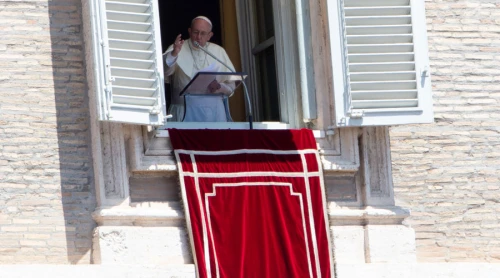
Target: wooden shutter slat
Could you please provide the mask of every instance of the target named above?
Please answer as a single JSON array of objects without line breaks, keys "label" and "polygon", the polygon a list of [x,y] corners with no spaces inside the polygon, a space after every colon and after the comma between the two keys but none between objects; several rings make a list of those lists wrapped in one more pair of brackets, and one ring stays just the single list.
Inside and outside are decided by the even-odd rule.
[{"label": "wooden shutter slat", "polygon": [[349,7],[345,8],[345,17],[358,16],[389,16],[394,15],[409,14],[411,11],[410,7],[406,6],[385,6],[381,7]]},{"label": "wooden shutter slat", "polygon": [[368,64],[373,63],[396,62],[414,62],[414,53],[381,53],[379,54],[371,53],[369,54],[353,54],[348,56],[350,62],[359,64],[362,63],[366,63]]},{"label": "wooden shutter slat", "polygon": [[153,42],[149,41],[137,41],[125,40],[115,39],[111,39],[110,38],[109,43],[110,48],[118,49],[122,50],[147,51],[152,51],[153,46],[154,48]]},{"label": "wooden shutter slat", "polygon": [[369,43],[371,44],[353,44],[349,45],[349,53],[351,54],[366,53],[364,54],[371,53],[379,53],[412,52],[414,51],[412,43],[392,44],[389,45],[385,44],[375,44]]},{"label": "wooden shutter slat", "polygon": [[146,22],[150,19],[150,15],[149,14],[135,13],[117,12],[113,11],[109,11],[105,14],[107,14],[107,18],[110,20],[120,21],[139,22]]},{"label": "wooden shutter slat", "polygon": [[112,11],[126,12],[137,13],[145,13],[149,11],[150,7],[150,6],[146,4],[142,4],[132,3],[122,2],[106,1],[106,6],[107,10]]},{"label": "wooden shutter slat", "polygon": [[365,109],[388,108],[400,108],[417,107],[418,105],[418,100],[416,99],[410,100],[403,99],[399,100],[386,100],[364,101],[356,101],[358,100],[353,101],[353,108],[356,109]]},{"label": "wooden shutter slat", "polygon": [[111,67],[111,72],[113,76],[118,77],[123,77],[121,78],[128,77],[140,78],[149,79],[154,78],[155,71],[153,70],[146,70],[131,68]]},{"label": "wooden shutter slat", "polygon": [[136,108],[142,106],[153,106],[157,100],[155,97],[148,98],[144,97],[136,97],[124,96],[116,95],[112,98],[114,102],[119,103],[119,106],[123,107],[123,105],[133,106]]},{"label": "wooden shutter slat", "polygon": [[121,39],[126,40],[124,39],[139,41],[147,41],[151,40],[152,33],[150,32],[135,32],[131,31],[117,30],[109,29],[109,32],[108,32],[110,39]]},{"label": "wooden shutter slat", "polygon": [[141,22],[132,22],[134,23],[121,21],[113,20],[108,20],[108,29],[123,30],[128,30],[132,31],[145,32],[149,31],[151,27],[150,24],[145,23]]},{"label": "wooden shutter slat", "polygon": [[136,51],[132,50],[114,49],[110,49],[110,52],[112,56],[111,58],[124,58],[129,59],[144,60],[148,60],[152,59],[154,52],[150,51]]},{"label": "wooden shutter slat", "polygon": [[415,64],[411,61],[407,62],[397,62],[375,63],[360,63],[358,64],[354,63],[350,63],[349,68],[350,73],[360,72],[381,72],[390,71],[388,72],[397,71],[410,71],[415,70]]},{"label": "wooden shutter slat", "polygon": [[154,97],[156,90],[152,88],[138,88],[134,87],[118,86],[114,86],[114,93],[117,95],[137,96],[146,97]]},{"label": "wooden shutter slat", "polygon": [[400,25],[378,26],[355,26],[349,27],[347,28],[347,32],[351,35],[370,35],[393,34],[411,34],[412,29],[410,24],[406,24],[404,25]]},{"label": "wooden shutter slat", "polygon": [[391,99],[416,99],[418,95],[418,91],[415,89],[413,90],[383,90],[381,91],[377,90],[355,91],[352,92],[352,100],[368,100]]},{"label": "wooden shutter slat", "polygon": [[367,43],[378,44],[393,44],[410,43],[413,39],[411,34],[389,34],[385,35],[347,35],[347,41],[348,45],[351,44],[363,44]]},{"label": "wooden shutter slat", "polygon": [[352,82],[359,81],[384,81],[407,80],[416,80],[416,73],[413,71],[402,71],[400,72],[372,72],[350,73],[350,79]]},{"label": "wooden shutter slat", "polygon": [[405,6],[410,5],[410,0],[357,0],[344,0],[344,5],[346,8],[353,7],[368,7],[387,6]]},{"label": "wooden shutter slat", "polygon": [[403,16],[373,16],[367,17],[363,16],[359,17],[346,17],[345,21],[346,21],[347,26],[367,26],[372,25],[376,26],[393,25],[402,25],[411,24],[411,15],[405,15]]},{"label": "wooden shutter slat", "polygon": [[384,90],[388,91],[389,90],[407,90],[416,89],[416,82],[411,80],[405,81],[386,81],[374,82],[376,81],[368,82],[351,82],[351,89],[353,92],[357,90],[362,90],[364,91],[369,90],[380,90],[380,91]]},{"label": "wooden shutter slat", "polygon": [[112,1],[106,0],[107,2],[124,3],[132,3],[141,4],[145,4],[149,2],[149,0],[114,0]]},{"label": "wooden shutter slat", "polygon": [[112,64],[117,67],[129,68],[146,69],[153,69],[155,65],[153,61],[149,60],[142,60],[128,59],[116,58],[112,58],[111,61]]},{"label": "wooden shutter slat", "polygon": [[156,79],[151,79],[131,78],[127,78],[116,76],[118,77],[113,77],[115,78],[114,85],[117,86],[133,87],[142,88],[152,88],[157,85],[156,84]]}]

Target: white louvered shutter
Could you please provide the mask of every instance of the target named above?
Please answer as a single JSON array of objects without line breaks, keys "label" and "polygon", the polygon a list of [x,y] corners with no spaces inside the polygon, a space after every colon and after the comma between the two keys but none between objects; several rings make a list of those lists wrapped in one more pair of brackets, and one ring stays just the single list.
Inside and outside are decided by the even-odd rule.
[{"label": "white louvered shutter", "polygon": [[430,81],[424,0],[328,0],[328,6],[335,102],[336,126],[354,126],[387,125],[413,123],[428,123],[433,121],[431,86]]},{"label": "white louvered shutter", "polygon": [[100,107],[100,120],[149,125],[164,125],[166,113],[164,90],[163,65],[162,60],[159,15],[157,0],[94,0],[93,4],[96,9],[96,23],[99,43],[97,64],[103,67],[101,72],[104,76],[98,78],[102,80],[98,94]]}]

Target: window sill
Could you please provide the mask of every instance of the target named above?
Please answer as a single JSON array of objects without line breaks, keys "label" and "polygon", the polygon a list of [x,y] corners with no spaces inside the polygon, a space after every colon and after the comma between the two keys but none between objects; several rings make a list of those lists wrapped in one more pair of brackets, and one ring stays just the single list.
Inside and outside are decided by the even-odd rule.
[{"label": "window sill", "polygon": [[[190,129],[248,129],[248,123],[244,122],[222,123],[186,123],[174,122],[155,130],[151,130],[148,135],[137,133],[132,138],[131,145],[137,147],[131,147],[130,150],[136,150],[129,154],[131,159],[130,170],[136,173],[157,173],[163,175],[173,175],[177,174],[177,165],[173,153],[167,128]],[[345,172],[353,173],[357,171],[359,167],[359,159],[358,155],[356,133],[352,130],[345,129],[341,132],[329,133],[323,130],[312,130],[314,136],[317,141],[323,167],[324,171]],[[254,124],[254,129],[286,129],[291,127],[289,125],[277,122],[259,122]],[[341,136],[345,143],[340,145]]]},{"label": "window sill", "polygon": [[[155,133],[155,137],[169,137],[167,128],[186,129],[249,129],[249,122],[230,122],[226,123],[214,122],[171,122],[165,126],[157,129]],[[290,129],[290,125],[288,124],[277,122],[254,122],[253,125],[253,129],[262,130],[277,130]],[[325,138],[325,132],[321,130],[313,130],[313,134],[315,138]]]}]

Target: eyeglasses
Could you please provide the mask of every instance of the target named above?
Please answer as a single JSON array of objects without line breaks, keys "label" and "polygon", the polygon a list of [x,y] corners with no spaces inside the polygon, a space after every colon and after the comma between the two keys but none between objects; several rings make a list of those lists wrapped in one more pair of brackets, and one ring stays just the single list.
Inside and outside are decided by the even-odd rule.
[{"label": "eyeglasses", "polygon": [[211,33],[209,32],[194,30],[192,31],[192,35],[196,36],[200,35],[198,36],[205,37],[207,36]]}]

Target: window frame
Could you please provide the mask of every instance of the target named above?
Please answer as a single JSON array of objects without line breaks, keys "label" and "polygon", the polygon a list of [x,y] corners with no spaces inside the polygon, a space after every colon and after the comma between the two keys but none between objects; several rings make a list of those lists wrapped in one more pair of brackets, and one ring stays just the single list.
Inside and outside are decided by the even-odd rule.
[{"label": "window frame", "polygon": [[[277,0],[272,0],[274,21],[274,42],[276,62],[277,81],[279,93],[280,113],[280,123],[288,126],[292,128],[297,128],[301,127],[302,111],[299,99],[299,68],[297,44],[296,26],[293,11],[294,1],[290,0],[279,1]],[[241,55],[243,68],[248,70],[247,86],[251,92],[258,88],[258,82],[256,75],[258,72],[257,67],[252,50],[253,46],[258,45],[258,37],[254,15],[255,13],[253,5],[249,1],[241,0],[236,0],[236,6]],[[253,109],[252,111],[254,115],[258,115],[259,111],[255,104],[259,101],[256,95],[250,93]],[[290,7],[287,9],[283,9],[278,7]]]}]

